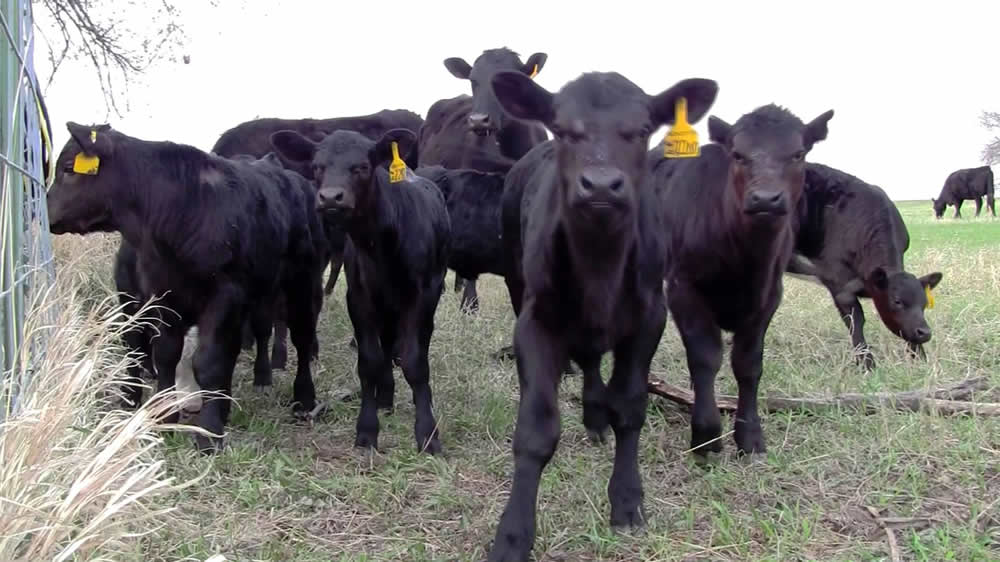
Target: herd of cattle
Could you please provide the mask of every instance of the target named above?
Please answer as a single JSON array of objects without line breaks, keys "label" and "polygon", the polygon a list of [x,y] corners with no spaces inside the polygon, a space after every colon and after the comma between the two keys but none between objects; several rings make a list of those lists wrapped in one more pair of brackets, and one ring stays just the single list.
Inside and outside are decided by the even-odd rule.
[{"label": "herd of cattle", "polygon": [[[827,138],[831,110],[806,123],[776,104],[759,107],[730,124],[716,116],[708,117],[709,142],[694,157],[666,158],[664,142],[649,151],[649,136],[661,126],[702,120],[713,104],[719,88],[712,79],[688,78],[651,97],[619,73],[587,72],[551,94],[532,79],[546,64],[547,54],[535,53],[525,61],[507,48],[484,51],[472,65],[457,57],[444,61],[449,72],[470,83],[472,94],[437,101],[423,119],[408,110],[386,110],[367,116],[320,120],[259,119],[223,133],[210,154],[187,145],[139,140],[104,125],[67,124],[71,137],[61,152],[47,202],[52,233],[120,232],[123,237],[114,268],[116,282],[131,310],[155,295],[166,308],[157,335],[139,328],[127,335],[127,345],[144,353],[141,369],[155,374],[160,389],[171,388],[190,328],[198,328],[189,364],[201,389],[229,394],[242,342],[255,343],[254,385],[270,386],[272,369],[285,366],[287,332],[297,352],[293,411],[304,418],[319,412],[309,359],[318,355],[317,317],[343,266],[361,390],[355,445],[375,448],[379,431],[378,410],[393,408],[395,362],[413,391],[416,447],[433,455],[441,450],[431,391],[428,351],[447,268],[464,280],[463,308],[476,310],[476,277],[487,272],[504,277],[517,318],[512,341],[521,393],[513,444],[513,485],[489,559],[525,560],[534,543],[536,499],[540,475],[556,449],[560,433],[557,391],[571,359],[583,373],[583,423],[593,440],[603,442],[609,427],[615,437],[614,470],[608,487],[612,526],[639,526],[644,520],[637,448],[645,418],[649,367],[670,313],[683,341],[694,392],[691,445],[697,455],[721,450],[722,424],[713,389],[723,356],[722,330],[732,333],[732,367],[739,390],[734,436],[739,452],[758,453],[766,450],[757,404],[765,332],[779,304],[784,274],[804,275],[825,285],[850,332],[859,362],[871,370],[875,363],[864,337],[861,298],[871,298],[884,324],[920,356],[931,334],[923,313],[942,273],[915,276],[903,268],[910,237],[897,209],[882,190],[840,170],[805,161],[811,147]],[[984,195],[993,209],[993,174],[986,168],[953,173],[933,207],[939,217],[947,205]],[[200,412],[200,427],[221,436],[229,416],[229,400],[206,398]],[[605,384],[599,371],[601,356],[614,354],[613,372]],[[221,438],[197,437],[197,446],[208,453],[221,447]],[[139,404],[142,390],[126,386],[130,405]],[[274,349],[267,354],[273,325]]]}]

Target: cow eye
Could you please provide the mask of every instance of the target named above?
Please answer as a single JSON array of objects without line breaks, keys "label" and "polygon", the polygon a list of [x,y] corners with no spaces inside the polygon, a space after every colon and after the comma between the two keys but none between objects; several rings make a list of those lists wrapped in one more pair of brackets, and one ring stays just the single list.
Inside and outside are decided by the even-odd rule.
[{"label": "cow eye", "polygon": [[746,164],[748,160],[745,155],[737,151],[732,151],[731,155],[734,161],[740,164]]},{"label": "cow eye", "polygon": [[804,159],[805,155],[805,151],[804,150],[800,150],[800,151],[795,152],[792,157],[792,158],[794,162],[800,162]]}]

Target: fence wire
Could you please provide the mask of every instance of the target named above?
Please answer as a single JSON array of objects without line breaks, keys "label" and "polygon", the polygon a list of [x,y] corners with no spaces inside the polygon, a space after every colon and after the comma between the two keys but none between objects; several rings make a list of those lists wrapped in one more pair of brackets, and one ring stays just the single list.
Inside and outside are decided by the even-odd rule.
[{"label": "fence wire", "polygon": [[51,142],[51,128],[34,69],[34,39],[31,0],[0,0],[0,23],[4,36],[0,40],[0,90],[0,171],[2,182],[0,197],[0,330],[0,357],[3,374],[0,384],[0,422],[18,410],[20,391],[45,354],[49,327],[53,326],[58,314],[58,308],[48,306],[37,324],[41,327],[28,334],[24,333],[25,311],[54,284],[55,275],[46,201],[46,178],[52,179],[54,160]]}]

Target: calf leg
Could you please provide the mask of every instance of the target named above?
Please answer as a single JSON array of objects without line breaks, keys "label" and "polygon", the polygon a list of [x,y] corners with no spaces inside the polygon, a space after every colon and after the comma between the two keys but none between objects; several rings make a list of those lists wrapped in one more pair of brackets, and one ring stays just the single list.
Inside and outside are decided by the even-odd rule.
[{"label": "calf leg", "polygon": [[310,417],[316,407],[315,388],[311,370],[311,357],[316,335],[316,329],[318,312],[314,305],[314,277],[302,274],[296,275],[292,274],[285,283],[286,313],[290,337],[298,355],[296,374],[293,385],[294,402],[293,413],[300,417]]},{"label": "calf leg", "polygon": [[330,295],[334,290],[338,278],[343,264],[343,252],[335,253],[331,256],[330,263],[330,273],[324,291],[325,295]]},{"label": "calf leg", "polygon": [[731,355],[731,364],[738,386],[738,399],[734,425],[734,437],[739,453],[763,453],[766,449],[757,406],[757,398],[762,370],[763,342],[767,324],[757,325],[734,333]]},{"label": "calf leg", "polygon": [[609,425],[606,395],[606,387],[600,373],[600,355],[583,359],[578,359],[583,372],[583,387],[582,392],[583,414],[583,423],[590,441],[595,444],[607,442],[605,435]]},{"label": "calf leg", "polygon": [[975,215],[976,219],[980,216],[983,202],[981,195],[980,197],[976,197],[974,200],[976,208]]},{"label": "calf leg", "polygon": [[[174,325],[162,325],[159,335],[151,340],[152,362],[157,380],[157,392],[163,392],[175,386],[176,380],[176,368],[183,352],[184,338],[187,327],[178,320],[174,320]],[[177,423],[179,419],[179,411],[173,411],[163,419],[163,423],[172,424]]]},{"label": "calf leg", "polygon": [[379,424],[376,403],[376,385],[385,375],[385,370],[392,376],[390,358],[384,353],[379,340],[374,307],[348,283],[347,296],[347,306],[354,330],[355,338],[358,344],[357,369],[361,390],[360,408],[356,424],[356,447],[376,448],[379,429]]},{"label": "calf leg", "polygon": [[256,341],[255,334],[251,320],[244,323],[241,329],[242,337],[242,342],[241,346],[243,350],[249,350],[253,348]]},{"label": "calf leg", "polygon": [[[430,385],[429,358],[429,344],[433,332],[435,304],[430,298],[424,297],[413,309],[404,313],[400,340],[401,348],[401,367],[407,382],[411,388],[413,403],[415,407],[415,422],[414,429],[417,451],[435,455],[441,452],[436,420],[433,414],[432,391]],[[437,300],[437,294],[432,299]]]},{"label": "calf leg", "polygon": [[665,326],[666,315],[662,305],[652,306],[642,329],[633,337],[616,346],[614,367],[607,389],[607,399],[610,422],[615,435],[615,454],[613,471],[608,487],[608,494],[611,506],[611,525],[616,528],[627,527],[642,527],[645,523],[642,511],[643,490],[638,465],[638,451],[640,434],[645,422],[648,392],[647,387],[650,364]]},{"label": "calf leg", "polygon": [[240,287],[233,285],[220,286],[199,318],[199,340],[192,364],[198,384],[205,391],[221,393],[222,397],[214,396],[203,399],[199,423],[202,428],[218,437],[196,435],[195,439],[199,450],[204,453],[218,452],[222,446],[222,435],[229,416],[231,404],[232,375],[240,349],[239,329],[244,319],[245,295]]},{"label": "calf leg", "polygon": [[458,275],[456,271],[454,283],[454,292],[457,293],[461,291],[466,284],[466,280]]},{"label": "calf leg", "polygon": [[272,366],[268,356],[268,345],[274,320],[275,304],[273,298],[263,298],[252,305],[250,323],[252,327],[256,344],[256,355],[254,365],[254,385],[257,389],[272,386]]},{"label": "calf leg", "polygon": [[835,305],[841,317],[848,329],[852,339],[852,346],[857,354],[857,360],[865,369],[870,371],[875,368],[875,359],[864,337],[864,330],[865,318],[863,309],[857,297],[857,290],[861,284],[860,280],[854,280],[845,285],[840,291],[832,294]]},{"label": "calf leg", "polygon": [[476,279],[468,279],[464,281],[464,291],[462,296],[460,305],[461,309],[469,313],[477,313],[479,309],[479,304],[476,283]]},{"label": "calf leg", "polygon": [[285,369],[287,365],[287,347],[288,321],[287,298],[282,290],[282,294],[278,295],[275,301],[274,310],[274,340],[271,352],[270,366],[274,369]]},{"label": "calf leg", "polygon": [[383,324],[380,331],[380,346],[386,362],[386,367],[379,372],[375,383],[376,408],[383,410],[392,410],[394,403],[395,381],[392,364],[393,359],[392,354],[397,342],[398,327],[394,322],[390,321]]},{"label": "calf leg", "polygon": [[988,209],[991,213],[993,217],[997,216],[995,205],[995,198],[994,192],[991,190],[987,192],[986,199],[986,204]]},{"label": "calf leg", "polygon": [[560,435],[560,420],[558,404],[558,389],[561,378],[560,370],[567,357],[567,351],[563,341],[537,321],[529,303],[516,322],[514,338],[520,393],[519,407],[513,440],[514,472],[511,492],[500,520],[489,556],[488,561],[527,560],[534,544],[536,524],[536,508],[539,482],[542,472],[556,450]]},{"label": "calf leg", "polygon": [[671,312],[685,348],[688,367],[694,393],[691,417],[691,447],[695,454],[703,456],[710,452],[720,452],[723,448],[720,440],[722,423],[715,397],[715,380],[722,363],[723,348],[720,329],[713,319],[713,315],[701,296],[692,288],[685,284],[673,284],[668,296]]},{"label": "calf leg", "polygon": [[954,218],[959,219],[957,218],[961,218],[960,211],[961,205],[962,207],[963,200],[959,199],[961,200],[956,201],[955,204],[955,213]]}]

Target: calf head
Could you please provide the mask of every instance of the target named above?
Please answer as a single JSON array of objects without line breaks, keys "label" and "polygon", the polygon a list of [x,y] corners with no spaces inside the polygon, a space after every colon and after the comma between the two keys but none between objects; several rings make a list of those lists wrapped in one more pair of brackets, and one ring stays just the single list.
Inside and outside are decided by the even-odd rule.
[{"label": "calf head", "polygon": [[714,116],[708,120],[710,139],[725,147],[729,155],[729,174],[731,186],[745,216],[756,222],[772,221],[778,222],[796,210],[804,190],[805,170],[805,157],[815,143],[824,140],[828,133],[828,122],[833,116],[833,110],[827,111],[806,125],[789,111],[774,105],[766,105],[744,115],[733,126]]},{"label": "calf head", "polygon": [[912,344],[921,344],[931,340],[931,331],[924,317],[924,311],[927,306],[927,289],[933,289],[939,284],[943,276],[939,271],[918,278],[912,274],[904,271],[890,273],[880,267],[875,269],[866,281],[866,291],[872,299],[883,322],[890,331]]},{"label": "calf head", "polygon": [[515,71],[529,76],[541,70],[547,60],[547,53],[534,53],[523,64],[518,54],[506,48],[485,50],[471,66],[463,59],[456,57],[445,59],[444,65],[456,78],[470,80],[473,99],[473,106],[468,118],[469,129],[477,135],[486,136],[496,133],[503,129],[506,117],[490,86],[490,79],[499,71]]},{"label": "calf head", "polygon": [[516,118],[540,122],[554,134],[562,219],[574,230],[589,229],[605,237],[628,229],[635,219],[640,190],[648,181],[648,168],[645,163],[649,137],[660,126],[673,123],[677,101],[686,98],[689,122],[697,122],[713,104],[719,87],[713,80],[695,78],[683,80],[659,94],[651,97],[636,85],[618,73],[588,73],[567,84],[556,94],[550,93],[521,72],[499,72],[491,80],[495,94],[505,110]]},{"label": "calf head", "polygon": [[374,141],[357,132],[345,130],[334,131],[318,143],[290,130],[276,132],[271,137],[271,143],[284,157],[292,161],[309,163],[317,192],[317,208],[320,212],[331,213],[341,220],[348,223],[367,214],[371,211],[378,184],[378,175],[382,174],[384,182],[388,182],[386,166],[392,159],[391,143],[397,143],[400,157],[405,159],[416,144],[416,135],[408,129],[397,128],[387,131],[378,141]]},{"label": "calf head", "polygon": [[62,149],[57,161],[55,179],[47,194],[47,205],[51,234],[71,233],[110,232],[117,229],[112,218],[112,203],[116,198],[114,189],[125,181],[124,170],[126,156],[115,152],[122,136],[107,124],[87,126],[68,121],[67,128],[71,136]]},{"label": "calf head", "polygon": [[944,198],[940,199],[936,199],[932,198],[932,204],[936,219],[941,219],[946,209],[947,205],[947,201],[944,200]]}]

